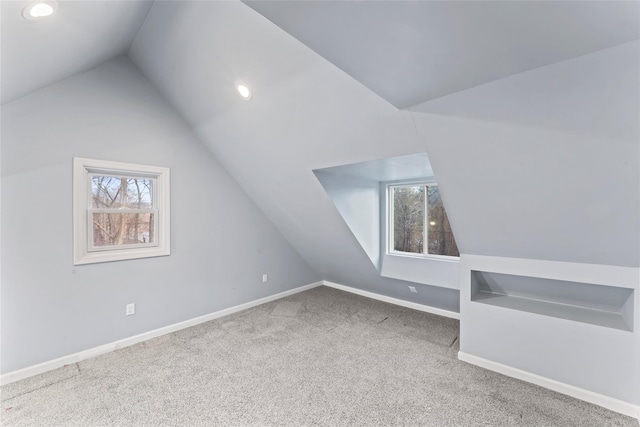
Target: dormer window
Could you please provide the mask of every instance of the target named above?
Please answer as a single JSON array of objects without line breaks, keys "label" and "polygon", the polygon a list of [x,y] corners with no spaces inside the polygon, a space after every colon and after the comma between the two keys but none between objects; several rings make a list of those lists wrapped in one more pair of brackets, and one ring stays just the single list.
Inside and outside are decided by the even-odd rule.
[{"label": "dormer window", "polygon": [[441,257],[456,257],[460,256],[450,224],[436,183],[413,183],[388,185],[388,253],[396,255],[412,255]]}]

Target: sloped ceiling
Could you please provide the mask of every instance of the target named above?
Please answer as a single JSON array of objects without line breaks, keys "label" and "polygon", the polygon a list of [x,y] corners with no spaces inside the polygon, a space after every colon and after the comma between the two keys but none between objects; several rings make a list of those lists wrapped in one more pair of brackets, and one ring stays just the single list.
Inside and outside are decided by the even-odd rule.
[{"label": "sloped ceiling", "polygon": [[[521,101],[512,103],[513,115],[531,120],[523,126],[508,120],[480,120],[399,110],[242,2],[159,2],[154,5],[129,55],[192,125],[199,136],[315,270],[326,279],[389,293],[389,283],[382,280],[311,171],[318,169],[427,151],[438,182],[462,253],[634,266],[640,261],[638,238],[638,144],[624,137],[618,144],[618,134],[632,136],[637,123],[637,92],[638,61],[633,59],[634,42],[538,68],[514,86]],[[473,99],[474,106],[494,102],[506,104],[510,91],[494,91]],[[254,98],[247,103],[234,93],[234,83],[239,78],[253,86]],[[542,86],[548,89],[534,104],[527,104],[532,90]],[[589,98],[599,105],[587,108],[578,103]],[[622,70],[626,78],[615,78],[616,70]],[[570,109],[548,107],[558,102]],[[594,244],[613,240],[619,245]],[[596,121],[588,116],[597,109]],[[553,109],[553,117],[544,110]],[[551,118],[555,126],[546,126]]]},{"label": "sloped ceiling", "polygon": [[[295,2],[284,11],[321,7],[371,8],[371,15],[349,8],[352,27],[363,29],[359,46],[374,51],[381,36],[367,37],[374,16],[399,44],[371,55],[379,63],[363,62],[363,69],[398,68],[398,76],[417,68],[410,99],[394,76],[398,99],[388,95],[354,71],[345,72],[346,65],[332,63],[244,3],[208,1],[155,1],[130,49],[129,56],[195,130],[199,137],[322,278],[457,311],[457,291],[426,286],[416,295],[409,294],[402,282],[381,278],[311,171],[317,169],[424,152],[429,156],[462,253],[636,266],[640,260],[639,229],[638,149],[633,127],[637,127],[637,94],[633,92],[639,68],[630,53],[638,44],[621,43],[638,37],[637,2],[609,2],[611,10],[599,2],[568,2],[577,6],[560,6],[559,13],[532,12],[535,24],[527,24],[529,15],[519,19],[515,2],[490,3],[491,14],[469,12],[485,2],[448,2],[437,7],[460,18],[458,25],[426,24],[411,18],[415,11],[404,2],[359,2],[349,6],[335,2]],[[514,76],[528,75],[514,84],[478,93],[463,100],[471,106],[469,110],[453,99],[446,103],[444,96],[480,83],[560,60],[554,64]],[[408,35],[419,41],[424,35],[440,54],[449,47],[459,56],[439,56],[434,69],[425,70],[430,52],[420,57],[402,43]],[[15,73],[5,74],[5,41],[17,51],[17,38],[7,36],[3,25],[2,85],[21,85]],[[234,82],[241,78],[253,88],[253,100],[244,102],[235,92]],[[404,15],[389,11],[391,23],[403,18],[410,24],[389,28],[379,7],[405,9]],[[618,43],[620,47],[591,53],[587,66],[603,65],[585,76],[580,56]],[[385,98],[400,106],[412,105],[439,96],[438,105],[417,104],[414,111],[399,110]],[[334,33],[347,37],[347,26],[324,26],[325,38]],[[554,86],[571,92],[561,106],[556,106]],[[594,185],[584,179],[597,177],[597,191],[610,195],[593,203]],[[620,66],[627,73],[618,86],[610,84]],[[31,66],[43,69],[61,58],[39,60]],[[597,106],[565,111],[590,98]],[[540,86],[545,92],[532,105],[526,102]],[[71,63],[84,56],[80,50],[66,59]],[[522,41],[518,50],[502,38]],[[586,210],[587,221],[573,221]],[[592,244],[605,241],[619,241],[619,245]],[[315,11],[320,21],[331,14]],[[603,122],[594,126],[589,114]],[[489,100],[493,108],[483,109],[483,102]],[[108,33],[117,38],[120,27]],[[545,225],[545,239],[538,238]],[[354,64],[366,58],[356,55]],[[614,97],[605,96],[612,87]],[[353,41],[344,39],[346,49]],[[575,94],[587,90],[585,97]]]},{"label": "sloped ceiling", "polygon": [[323,1],[245,1],[244,2],[398,108],[404,108],[515,74],[634,40],[640,37],[639,19],[640,3],[614,1]]},{"label": "sloped ceiling", "polygon": [[[538,1],[516,2],[492,1],[280,1],[263,0],[244,2],[398,108],[406,108],[512,75],[640,38],[640,1]],[[85,1],[59,0],[61,6],[53,16],[36,22],[23,19],[20,13],[30,0],[1,1],[2,59],[2,104],[78,72],[85,71],[106,60],[127,52],[152,4],[153,0],[109,1],[105,0]],[[242,49],[243,38],[228,41]]]},{"label": "sloped ceiling", "polygon": [[551,66],[538,68],[420,104],[411,108],[412,111],[508,124],[515,123],[530,127],[542,127],[559,131],[569,131],[587,136],[597,136],[637,142],[640,138],[640,126],[638,122],[640,103],[640,90],[637,65],[640,61],[640,50],[637,40],[570,60],[562,61]]},{"label": "sloped ceiling", "polygon": [[1,28],[1,104],[6,103],[79,72],[88,70],[105,61],[119,55],[126,54],[152,4],[151,1],[99,1],[60,1],[60,6],[55,14],[47,18],[36,21],[24,19],[21,14],[24,7],[33,1],[0,1]]},{"label": "sloped ceiling", "polygon": [[[313,169],[426,151],[424,143],[418,140],[409,113],[401,114],[392,106],[256,12],[239,2],[159,2],[154,5],[132,48],[130,56],[189,122],[203,141],[313,268],[325,279],[401,298],[411,298],[408,288],[400,282],[382,278],[352,234],[314,174]],[[457,291],[426,286],[413,299],[454,311],[458,309]],[[235,93],[234,81],[245,80],[253,88],[253,100],[245,101]]]}]

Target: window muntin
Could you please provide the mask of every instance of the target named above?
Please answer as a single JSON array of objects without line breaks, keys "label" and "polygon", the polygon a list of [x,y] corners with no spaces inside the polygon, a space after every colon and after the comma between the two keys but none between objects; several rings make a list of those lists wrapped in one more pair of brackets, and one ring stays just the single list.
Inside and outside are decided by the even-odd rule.
[{"label": "window muntin", "polygon": [[170,217],[169,189],[170,179],[168,168],[78,158],[74,158],[74,264],[81,264],[168,255],[170,251],[169,233]]},{"label": "window muntin", "polygon": [[404,184],[388,186],[389,211],[388,234],[389,253],[396,254],[431,256],[459,257],[459,252],[451,228],[437,185],[438,184]]}]

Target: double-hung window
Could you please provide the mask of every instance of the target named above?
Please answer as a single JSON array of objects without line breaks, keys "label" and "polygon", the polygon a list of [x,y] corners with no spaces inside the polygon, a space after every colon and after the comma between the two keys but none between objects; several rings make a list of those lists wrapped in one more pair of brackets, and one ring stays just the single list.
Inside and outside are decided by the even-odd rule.
[{"label": "double-hung window", "polygon": [[388,185],[388,253],[400,255],[413,255],[443,257],[459,257],[459,253],[437,184],[433,183],[413,183],[407,184]]},{"label": "double-hung window", "polygon": [[80,158],[74,158],[74,264],[82,264],[169,255],[170,251],[169,232],[170,217],[169,188],[169,168],[122,163]]}]

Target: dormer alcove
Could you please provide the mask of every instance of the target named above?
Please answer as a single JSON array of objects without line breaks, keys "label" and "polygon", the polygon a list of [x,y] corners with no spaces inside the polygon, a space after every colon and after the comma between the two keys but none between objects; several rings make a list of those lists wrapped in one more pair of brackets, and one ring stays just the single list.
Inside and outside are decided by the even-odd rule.
[{"label": "dormer alcove", "polygon": [[399,183],[435,183],[435,176],[426,152],[313,170],[315,175],[356,239],[381,276],[405,281],[454,289],[459,289],[459,270],[457,257],[433,257],[428,255],[396,252],[388,248],[388,210],[387,189],[389,185]]}]

